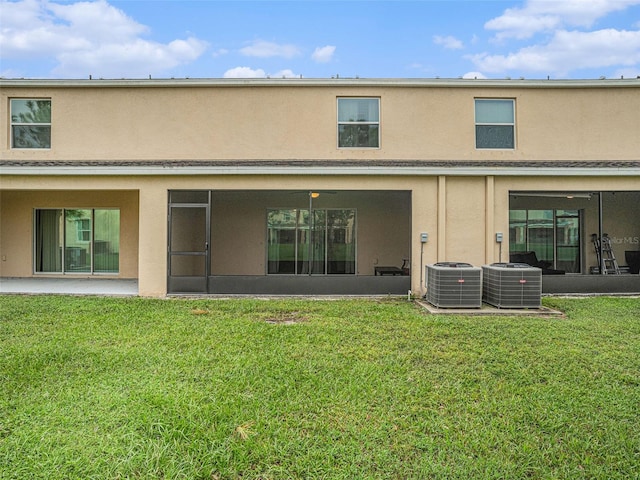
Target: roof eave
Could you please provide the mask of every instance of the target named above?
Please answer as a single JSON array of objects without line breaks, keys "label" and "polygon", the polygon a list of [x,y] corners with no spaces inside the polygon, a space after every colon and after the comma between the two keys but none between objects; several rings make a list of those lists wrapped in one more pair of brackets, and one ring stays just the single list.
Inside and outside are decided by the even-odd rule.
[{"label": "roof eave", "polygon": [[531,79],[452,79],[448,78],[438,79],[404,78],[400,79],[386,78],[342,78],[320,79],[294,78],[232,79],[213,78],[155,79],[4,79],[0,80],[1,88],[162,88],[191,87],[322,87],[376,87],[471,88],[589,88],[632,87],[640,88],[640,79],[557,80]]}]

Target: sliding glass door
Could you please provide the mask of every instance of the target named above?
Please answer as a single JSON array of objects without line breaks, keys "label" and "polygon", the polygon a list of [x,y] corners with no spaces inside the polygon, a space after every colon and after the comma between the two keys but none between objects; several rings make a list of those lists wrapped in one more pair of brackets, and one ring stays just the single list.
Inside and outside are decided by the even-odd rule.
[{"label": "sliding glass door", "polygon": [[84,274],[105,273],[119,273],[120,211],[116,209],[36,209],[34,213],[35,232],[34,253],[34,269],[36,273],[80,273]]},{"label": "sliding glass door", "polygon": [[314,209],[310,217],[308,209],[275,209],[267,211],[267,274],[355,274],[356,244],[356,212],[352,209]]},{"label": "sliding glass door", "polygon": [[581,250],[580,245],[581,215],[579,210],[543,209],[511,209],[510,214],[510,253],[534,251],[539,261],[547,261],[556,269],[562,270],[568,273],[581,273]]}]

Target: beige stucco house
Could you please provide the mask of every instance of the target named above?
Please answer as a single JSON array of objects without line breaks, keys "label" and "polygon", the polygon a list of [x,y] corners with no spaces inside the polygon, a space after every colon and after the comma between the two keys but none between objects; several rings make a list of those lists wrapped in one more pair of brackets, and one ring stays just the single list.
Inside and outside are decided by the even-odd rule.
[{"label": "beige stucco house", "polygon": [[640,292],[638,261],[640,249],[640,79],[582,81],[520,80],[261,79],[257,80],[2,80],[0,86],[0,269],[2,278],[48,277],[137,279],[140,296],[163,296],[170,293],[277,294],[424,294],[426,264],[454,260],[477,265],[535,258],[543,268],[543,292]]}]

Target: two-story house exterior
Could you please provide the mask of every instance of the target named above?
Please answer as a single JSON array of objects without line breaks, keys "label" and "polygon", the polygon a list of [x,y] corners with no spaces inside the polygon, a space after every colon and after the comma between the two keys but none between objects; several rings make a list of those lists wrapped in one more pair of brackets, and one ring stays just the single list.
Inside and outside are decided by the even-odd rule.
[{"label": "two-story house exterior", "polygon": [[0,270],[2,278],[137,278],[140,296],[161,296],[172,293],[258,294],[424,294],[426,264],[456,260],[478,265],[509,261],[526,252],[544,264],[543,290],[549,292],[640,292],[637,261],[640,244],[640,79],[565,81],[539,80],[343,79],[0,80]]}]

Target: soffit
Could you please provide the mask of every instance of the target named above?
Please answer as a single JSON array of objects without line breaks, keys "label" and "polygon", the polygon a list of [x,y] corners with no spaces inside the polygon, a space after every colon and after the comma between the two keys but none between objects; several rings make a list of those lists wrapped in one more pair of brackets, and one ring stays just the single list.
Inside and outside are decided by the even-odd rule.
[{"label": "soffit", "polygon": [[157,160],[143,161],[4,161],[0,162],[0,168],[3,175],[166,175],[357,175],[431,176],[436,175],[461,176],[480,176],[484,175],[505,176],[640,176],[640,161],[521,161],[517,162],[503,161],[435,161],[409,160],[353,161],[317,160],[211,161]]}]

